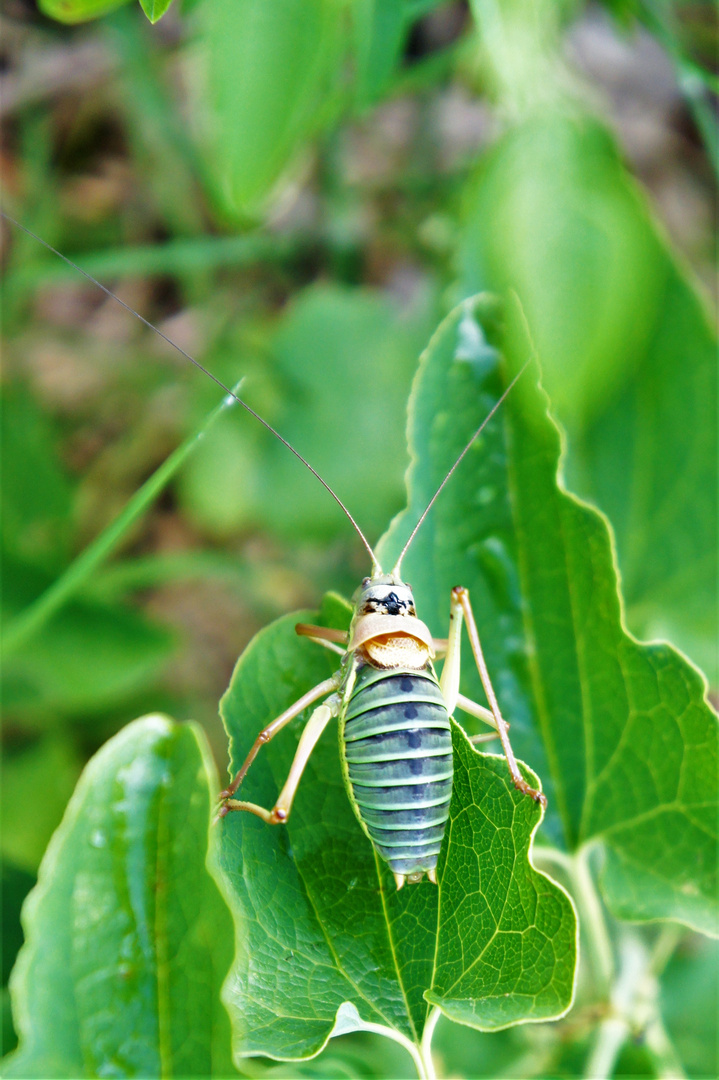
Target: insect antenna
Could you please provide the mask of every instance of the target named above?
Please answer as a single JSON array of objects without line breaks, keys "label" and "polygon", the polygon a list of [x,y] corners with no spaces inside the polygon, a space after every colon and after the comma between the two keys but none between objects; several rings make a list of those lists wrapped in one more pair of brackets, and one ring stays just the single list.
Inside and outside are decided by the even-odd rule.
[{"label": "insect antenna", "polygon": [[392,576],[399,577],[401,564],[404,557],[421,526],[441,493],[455,471],[473,444],[505,400],[516,383],[534,357],[530,356],[510,382],[469,440],[446,474],[422,513],[403,548],[392,571]]},{"label": "insect antenna", "polygon": [[151,322],[133,308],[92,275],[37,234],[0,208],[0,216],[31,237],[91,282],[172,347],[208,377],[258,421],[289,450],[317,479],[340,507],[356,531],[372,560],[373,574],[381,572],[376,556],[358,524],[344,503],[332,488],[294,446],[286,439],[266,420],[227,386],[211,371]]}]

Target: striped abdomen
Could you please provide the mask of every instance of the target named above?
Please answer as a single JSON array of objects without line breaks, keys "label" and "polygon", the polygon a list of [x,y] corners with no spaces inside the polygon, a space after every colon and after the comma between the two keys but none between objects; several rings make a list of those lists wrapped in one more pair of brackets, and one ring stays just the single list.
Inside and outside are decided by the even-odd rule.
[{"label": "striped abdomen", "polygon": [[343,748],[345,766],[359,817],[376,850],[389,864],[394,873],[406,876],[435,869],[447,821],[452,787],[453,760],[449,717],[436,677],[432,671],[402,671],[377,669],[368,664],[359,670],[343,721]]}]

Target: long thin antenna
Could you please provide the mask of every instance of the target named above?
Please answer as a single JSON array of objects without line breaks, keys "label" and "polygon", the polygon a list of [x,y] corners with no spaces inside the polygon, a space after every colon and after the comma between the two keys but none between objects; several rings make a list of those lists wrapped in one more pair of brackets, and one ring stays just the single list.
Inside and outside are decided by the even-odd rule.
[{"label": "long thin antenna", "polygon": [[337,503],[351,523],[371,557],[374,571],[379,569],[379,564],[370,545],[356,521],[340,498],[331,487],[302,455],[276,430],[266,420],[239,397],[214,374],[162,331],[93,276],[30,229],[0,208],[0,215],[15,226],[31,237],[82,275],[139,320],[217,384],[225,393],[239,404],[294,454],[297,459],[312,473]]},{"label": "long thin antenna", "polygon": [[445,476],[420,517],[401,552],[391,575],[399,575],[401,563],[415,536],[429,513],[438,497],[474,442],[478,437],[500,407],[533,358],[530,356],[519,371],[514,377],[469,440]]}]

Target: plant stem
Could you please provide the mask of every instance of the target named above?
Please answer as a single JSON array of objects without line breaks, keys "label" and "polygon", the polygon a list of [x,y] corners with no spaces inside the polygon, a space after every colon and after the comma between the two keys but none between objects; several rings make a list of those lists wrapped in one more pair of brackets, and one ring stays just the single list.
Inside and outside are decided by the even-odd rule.
[{"label": "plant stem", "polygon": [[[232,397],[226,396],[197,430],[181,443],[135,493],[115,520],[95,538],[50,587],[8,624],[3,639],[3,653],[5,657],[22,646],[77,593],[100,564],[109,556],[132,524],[154,501],[221,414],[235,403]],[[239,390],[239,383],[233,392]]]},{"label": "plant stem", "polygon": [[360,1029],[378,1034],[391,1039],[404,1047],[411,1056],[414,1062],[419,1080],[436,1080],[436,1076],[431,1058],[426,1063],[421,1047],[396,1030],[384,1025],[368,1023],[363,1021]]},{"label": "plant stem", "polygon": [[605,920],[601,902],[594,883],[589,862],[592,849],[586,844],[578,850],[569,862],[570,885],[579,910],[580,926],[590,954],[590,960],[596,983],[597,996],[602,1000],[609,1000],[614,974],[614,960],[612,946]]},{"label": "plant stem", "polygon": [[610,1006],[610,1013],[598,1024],[583,1074],[585,1080],[606,1080],[613,1075],[622,1047],[631,1035],[641,1034],[659,1080],[683,1080],[685,1074],[679,1058],[663,1023],[659,1007],[659,977],[683,935],[681,928],[673,924],[666,924],[657,936],[650,951],[637,933],[628,928],[618,929],[619,941],[617,965],[602,905],[592,874],[591,861],[594,849],[592,845],[584,845],[572,857],[552,847],[539,846],[533,851],[536,861],[555,866],[565,875],[579,913],[582,939],[586,944],[595,983],[596,997]]},{"label": "plant stem", "polygon": [[662,930],[651,953],[637,933],[627,928],[621,932],[619,951],[619,973],[611,993],[612,1012],[599,1026],[584,1073],[585,1080],[605,1080],[613,1074],[621,1049],[631,1035],[641,1035],[659,1080],[683,1080],[685,1073],[675,1049],[664,1026],[659,1007],[659,984],[657,975],[666,963],[681,934],[677,927],[669,926]]},{"label": "plant stem", "polygon": [[627,933],[622,941],[620,970],[611,992],[612,1014],[599,1024],[592,1049],[584,1071],[585,1080],[604,1080],[612,1076],[618,1056],[631,1031],[630,1019],[634,1012],[638,988],[645,976],[649,962],[646,949],[637,935]]},{"label": "plant stem", "polygon": [[436,1076],[431,1050],[431,1045],[437,1023],[441,1015],[440,1009],[435,1006],[431,1011],[425,1025],[420,1046],[420,1051],[424,1064],[426,1074],[429,1080],[435,1080]]}]

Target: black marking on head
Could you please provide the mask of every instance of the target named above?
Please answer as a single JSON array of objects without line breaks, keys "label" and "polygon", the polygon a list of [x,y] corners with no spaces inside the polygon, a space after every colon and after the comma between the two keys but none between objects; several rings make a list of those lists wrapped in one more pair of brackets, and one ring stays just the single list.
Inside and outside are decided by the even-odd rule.
[{"label": "black marking on head", "polygon": [[416,611],[413,599],[409,591],[405,597],[393,590],[387,592],[379,591],[372,595],[368,595],[359,604],[359,614],[384,614],[394,616],[416,616]]}]

